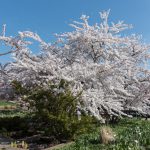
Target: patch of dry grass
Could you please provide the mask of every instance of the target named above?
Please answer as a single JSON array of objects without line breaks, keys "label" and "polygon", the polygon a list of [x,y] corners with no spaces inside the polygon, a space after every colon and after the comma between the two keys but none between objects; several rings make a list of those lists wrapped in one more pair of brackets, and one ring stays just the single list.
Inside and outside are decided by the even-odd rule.
[{"label": "patch of dry grass", "polygon": [[107,144],[112,142],[115,141],[115,134],[110,127],[105,126],[101,128],[100,134],[100,138],[103,144]]}]

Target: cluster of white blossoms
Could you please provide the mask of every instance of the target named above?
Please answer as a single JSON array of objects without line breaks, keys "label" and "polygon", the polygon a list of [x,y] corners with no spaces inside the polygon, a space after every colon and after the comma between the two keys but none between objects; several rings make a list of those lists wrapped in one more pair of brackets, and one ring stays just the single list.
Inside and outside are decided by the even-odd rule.
[{"label": "cluster of white blossoms", "polygon": [[[88,24],[88,16],[82,15],[80,19],[83,21],[79,22],[75,21],[70,25],[76,30],[56,36],[58,40],[52,44],[44,42],[37,34],[28,31],[24,32],[19,32],[18,36],[14,37],[6,37],[4,33],[0,38],[1,41],[11,48],[9,51],[0,55],[11,53],[14,60],[7,67],[6,71],[1,71],[5,77],[7,76],[8,81],[17,80],[22,82],[24,86],[32,87],[32,85],[41,85],[46,86],[49,81],[56,83],[63,79],[70,82],[70,87],[75,94],[80,91],[82,91],[82,100],[84,105],[82,109],[101,120],[102,113],[107,113],[111,115],[119,116],[121,115],[128,116],[125,112],[126,109],[132,109],[145,114],[150,114],[150,79],[149,60],[150,56],[149,49],[149,45],[142,43],[140,36],[133,35],[129,36],[124,36],[120,32],[131,27],[131,25],[124,24],[123,22],[113,23],[109,24],[108,21],[109,11],[100,12],[101,23],[93,25]],[[39,42],[41,54],[33,54],[30,46],[34,40]]]}]

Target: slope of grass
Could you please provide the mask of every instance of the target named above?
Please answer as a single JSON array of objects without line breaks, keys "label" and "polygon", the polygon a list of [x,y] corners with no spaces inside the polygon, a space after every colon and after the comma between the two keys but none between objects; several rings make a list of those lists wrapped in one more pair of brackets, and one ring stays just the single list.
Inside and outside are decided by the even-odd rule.
[{"label": "slope of grass", "polygon": [[58,150],[150,150],[150,121],[141,120],[137,119],[123,119],[125,120],[121,120],[119,124],[111,126],[110,126],[116,134],[116,140],[114,143],[108,144],[102,144],[101,140],[100,139],[100,128],[98,128],[96,132],[88,134],[85,134],[76,138],[75,143],[71,145],[64,147]]}]

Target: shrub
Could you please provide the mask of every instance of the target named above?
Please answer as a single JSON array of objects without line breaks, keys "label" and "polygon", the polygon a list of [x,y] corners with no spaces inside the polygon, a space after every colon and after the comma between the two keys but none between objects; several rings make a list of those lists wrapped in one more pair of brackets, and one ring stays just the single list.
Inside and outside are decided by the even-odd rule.
[{"label": "shrub", "polygon": [[81,105],[81,96],[82,92],[77,93],[79,94],[74,95],[70,89],[69,87],[69,83],[64,80],[59,80],[61,81],[57,84],[49,84],[46,88],[42,86],[37,86],[32,88],[32,90],[25,89],[25,88],[20,85],[22,84],[15,81],[14,83],[13,83],[17,93],[21,95],[24,101],[24,102],[29,104],[29,108],[31,112],[35,114],[37,118],[39,126],[37,124],[36,126],[37,130],[43,131],[44,135],[50,136],[54,135],[57,139],[61,140],[62,139],[72,139],[76,135],[87,132],[93,128],[91,124],[96,120],[92,117],[84,115],[86,114],[81,114],[81,120],[78,120],[77,111],[77,107],[80,102]]}]

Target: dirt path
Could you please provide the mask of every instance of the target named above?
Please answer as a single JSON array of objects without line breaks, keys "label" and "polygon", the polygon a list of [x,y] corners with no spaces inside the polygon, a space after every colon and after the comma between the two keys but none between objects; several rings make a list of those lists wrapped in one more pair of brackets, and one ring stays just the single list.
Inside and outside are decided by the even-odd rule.
[{"label": "dirt path", "polygon": [[10,145],[11,141],[11,139],[9,138],[3,137],[5,136],[0,135],[0,150],[4,148],[8,150],[9,150]]},{"label": "dirt path", "polygon": [[55,150],[61,148],[65,147],[63,146],[68,146],[74,143],[75,142],[70,142],[68,143],[61,144],[51,147],[52,148],[47,148],[44,150]]}]

